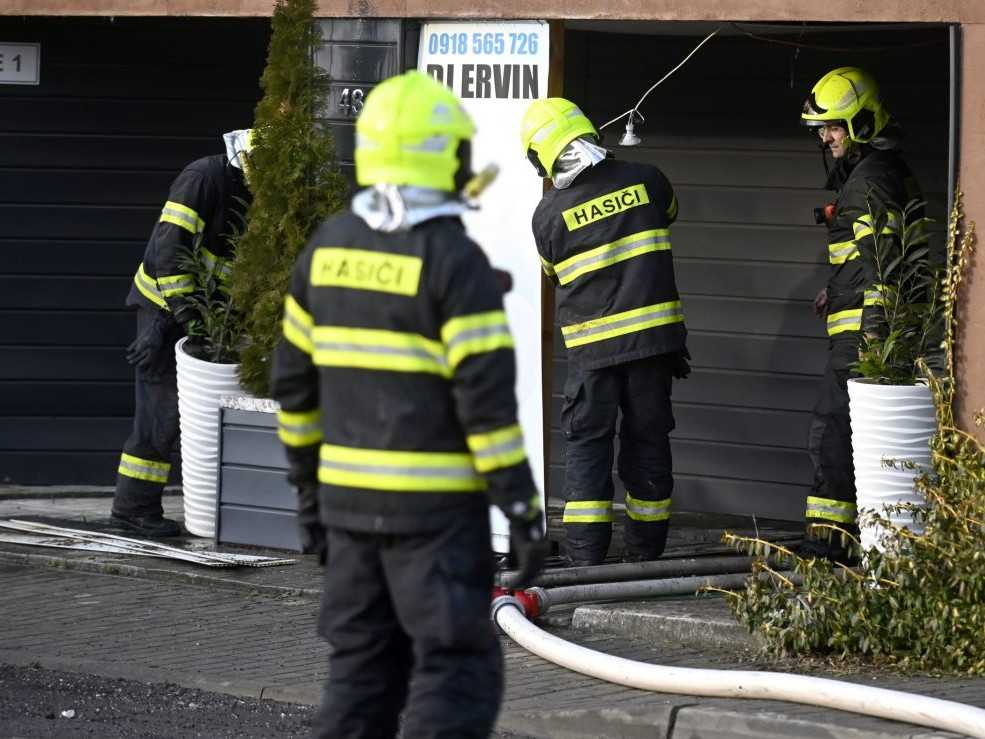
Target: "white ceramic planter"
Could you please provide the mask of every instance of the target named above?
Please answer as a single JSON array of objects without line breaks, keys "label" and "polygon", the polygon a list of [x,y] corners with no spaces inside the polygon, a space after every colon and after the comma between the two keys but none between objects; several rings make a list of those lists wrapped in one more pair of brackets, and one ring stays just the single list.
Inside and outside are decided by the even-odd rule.
[{"label": "white ceramic planter", "polygon": [[217,480],[220,400],[222,396],[244,394],[238,382],[238,365],[210,363],[193,357],[182,351],[187,338],[182,338],[176,344],[177,378],[181,443],[182,471],[185,526],[190,533],[204,537],[214,537],[215,531],[216,484]]},{"label": "white ceramic planter", "polygon": [[[879,384],[870,380],[859,378],[848,380],[853,451],[859,514],[866,510],[875,510],[885,515],[884,506],[900,503],[923,504],[923,499],[916,490],[915,478],[922,469],[929,469],[931,462],[929,441],[936,428],[936,415],[930,388],[925,385],[899,386]],[[863,549],[884,549],[881,540],[883,533],[880,528],[863,522],[861,526],[861,541]],[[894,525],[917,530],[910,514],[895,513],[888,516]],[[915,470],[886,467],[882,460],[909,461],[921,468]]]}]

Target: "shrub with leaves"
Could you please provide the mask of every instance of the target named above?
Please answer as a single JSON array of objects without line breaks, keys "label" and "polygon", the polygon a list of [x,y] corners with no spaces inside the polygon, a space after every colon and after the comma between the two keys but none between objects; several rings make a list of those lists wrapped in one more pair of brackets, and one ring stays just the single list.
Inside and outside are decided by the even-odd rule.
[{"label": "shrub with leaves", "polygon": [[[865,660],[915,670],[985,675],[985,519],[985,448],[975,437],[956,427],[952,408],[955,392],[953,346],[958,290],[974,241],[974,223],[960,234],[961,200],[958,196],[951,218],[943,293],[945,323],[945,378],[937,378],[923,362],[918,362],[935,396],[939,426],[931,442],[932,470],[917,477],[918,488],[926,500],[926,506],[907,507],[923,530],[922,535],[890,525],[887,510],[872,517],[887,529],[886,551],[867,550],[857,570],[820,560],[803,560],[785,548],[757,539],[725,534],[725,540],[737,549],[761,557],[745,592],[729,594],[730,605],[740,621],[763,636],[768,650],[777,655],[834,655],[850,660]],[[826,534],[859,543],[838,527],[823,525]],[[792,568],[799,577],[789,578],[778,570]]]},{"label": "shrub with leaves", "polygon": [[244,314],[244,340],[241,355],[240,379],[246,391],[261,398],[269,394],[270,357],[281,336],[283,302],[294,263],[317,223],[344,205],[349,186],[336,166],[334,141],[329,131],[316,122],[316,113],[324,107],[327,88],[325,77],[313,64],[313,52],[320,40],[320,30],[314,19],[316,0],[277,0],[272,17],[272,33],[266,66],[261,81],[263,96],[257,107],[254,124],[254,146],[248,160],[248,180],[253,196],[246,229],[236,241],[237,256],[233,266],[231,292],[233,304],[241,307]]},{"label": "shrub with leaves", "polygon": [[[203,247],[199,236],[190,248],[183,249],[178,256],[178,263],[183,272],[192,276],[194,290],[184,297],[196,316],[188,324],[188,341],[185,346],[185,351],[195,357],[213,363],[234,364],[238,362],[243,338],[243,327],[242,316],[230,300],[228,287],[222,280],[223,263],[215,260]],[[233,208],[233,232],[226,237],[234,241],[242,234],[245,220],[246,203],[240,200]]]},{"label": "shrub with leaves", "polygon": [[876,192],[869,196],[868,222],[872,225],[873,238],[871,254],[877,288],[869,298],[875,299],[876,326],[865,335],[857,370],[861,376],[887,384],[913,384],[922,376],[917,367],[918,359],[928,360],[938,371],[943,318],[941,307],[942,269],[932,261],[927,226],[931,220],[922,216],[925,202],[914,200],[902,208],[886,203]]}]

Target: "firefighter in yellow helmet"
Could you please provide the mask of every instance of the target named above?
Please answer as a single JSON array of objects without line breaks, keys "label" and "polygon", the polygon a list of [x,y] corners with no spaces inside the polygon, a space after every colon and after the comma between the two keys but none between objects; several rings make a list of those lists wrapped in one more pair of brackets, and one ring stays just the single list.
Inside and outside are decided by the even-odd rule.
[{"label": "firefighter in yellow helmet", "polygon": [[401,710],[403,736],[487,737],[492,730],[502,693],[502,659],[488,612],[495,565],[490,543],[489,500],[505,511],[525,582],[540,569],[544,556],[543,517],[517,420],[514,349],[497,280],[481,248],[467,236],[460,218],[466,207],[459,195],[469,179],[472,122],[450,89],[414,70],[386,80],[370,93],[356,125],[355,173],[361,186],[349,210],[320,223],[298,260],[285,304],[284,337],[274,356],[272,392],[280,404],[279,429],[290,463],[290,481],[298,488],[303,539],[309,551],[321,550],[327,559],[320,632],[332,646],[327,689],[315,724],[318,737],[395,737]]},{"label": "firefighter in yellow helmet", "polygon": [[618,473],[626,489],[625,560],[652,560],[662,555],[667,537],[673,481],[669,433],[674,427],[671,399],[672,379],[686,377],[689,371],[683,308],[676,288],[669,230],[679,206],[669,181],[656,166],[613,160],[599,144],[596,128],[574,103],[558,97],[532,102],[521,123],[522,150],[541,177],[550,177],[554,188],[545,194],[533,217],[532,228],[545,272],[557,286],[558,316],[569,362],[560,422],[567,441],[564,521],[564,556],[570,565],[594,565],[603,562],[611,541],[614,491],[612,477],[615,436],[620,409]]},{"label": "firefighter in yellow helmet", "polygon": [[[802,108],[801,123],[817,132],[827,172],[826,188],[837,194],[833,203],[815,210],[815,220],[827,226],[830,270],[827,285],[815,299],[815,311],[825,319],[829,343],[828,359],[809,430],[808,446],[814,468],[814,479],[806,506],[807,536],[798,550],[802,556],[821,557],[844,562],[852,559],[841,537],[814,536],[811,523],[834,524],[856,533],[856,496],[846,380],[852,375],[851,366],[857,361],[863,333],[880,333],[881,296],[875,276],[871,206],[876,211],[902,207],[921,196],[918,184],[900,154],[901,131],[882,102],[876,80],[857,67],[843,67],[828,72],[814,85]],[[887,222],[883,236],[892,239],[899,225]],[[913,216],[922,217],[922,209]]]},{"label": "firefighter in yellow helmet", "polygon": [[186,166],[170,185],[168,196],[152,232],[126,301],[137,312],[137,336],[127,349],[126,359],[135,369],[135,408],[133,430],[123,446],[110,518],[116,525],[147,537],[171,537],[181,535],[181,526],[163,516],[162,493],[169,476],[179,430],[174,343],[183,336],[188,336],[196,318],[192,300],[196,291],[194,277],[183,268],[183,259],[197,243],[222,282],[227,281],[234,253],[227,237],[239,224],[252,197],[245,177],[247,155],[252,148],[252,129],[243,129],[223,134],[226,153],[199,158]]}]

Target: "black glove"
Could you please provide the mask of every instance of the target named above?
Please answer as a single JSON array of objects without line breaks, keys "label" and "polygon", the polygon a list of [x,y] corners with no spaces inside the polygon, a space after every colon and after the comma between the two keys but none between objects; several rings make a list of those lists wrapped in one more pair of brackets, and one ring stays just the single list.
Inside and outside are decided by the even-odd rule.
[{"label": "black glove", "polygon": [[327,558],[327,545],[326,530],[320,519],[318,497],[318,484],[314,482],[301,483],[297,488],[299,503],[298,515],[299,531],[303,554],[317,554],[319,564],[324,565]]},{"label": "black glove", "polygon": [[154,318],[127,348],[126,355],[127,362],[143,371],[149,369],[157,360],[165,346],[166,336],[170,322],[168,315],[162,311],[158,311]]},{"label": "black glove", "polygon": [[496,278],[502,294],[508,293],[512,290],[513,284],[512,276],[508,271],[496,268],[493,268],[493,272]]},{"label": "black glove", "polygon": [[528,587],[542,570],[548,551],[548,543],[545,536],[543,511],[521,503],[504,512],[510,522],[510,544],[518,569],[517,573],[511,581],[511,587],[518,590]]},{"label": "black glove", "polygon": [[692,370],[687,360],[692,358],[686,347],[679,351],[667,354],[670,365],[670,369],[672,376],[676,379],[686,379]]},{"label": "black glove", "polygon": [[827,308],[829,300],[827,288],[823,288],[816,296],[814,302],[814,306],[815,316],[824,317],[827,313]]}]

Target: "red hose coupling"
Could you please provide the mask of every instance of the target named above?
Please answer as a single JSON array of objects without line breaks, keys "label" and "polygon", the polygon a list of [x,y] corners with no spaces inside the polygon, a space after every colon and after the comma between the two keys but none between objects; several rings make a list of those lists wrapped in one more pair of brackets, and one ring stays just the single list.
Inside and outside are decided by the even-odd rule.
[{"label": "red hose coupling", "polygon": [[541,615],[542,611],[542,599],[540,595],[541,588],[534,588],[526,590],[516,590],[500,587],[495,587],[492,594],[494,605],[499,599],[504,599],[517,605],[528,619],[533,619]]}]

